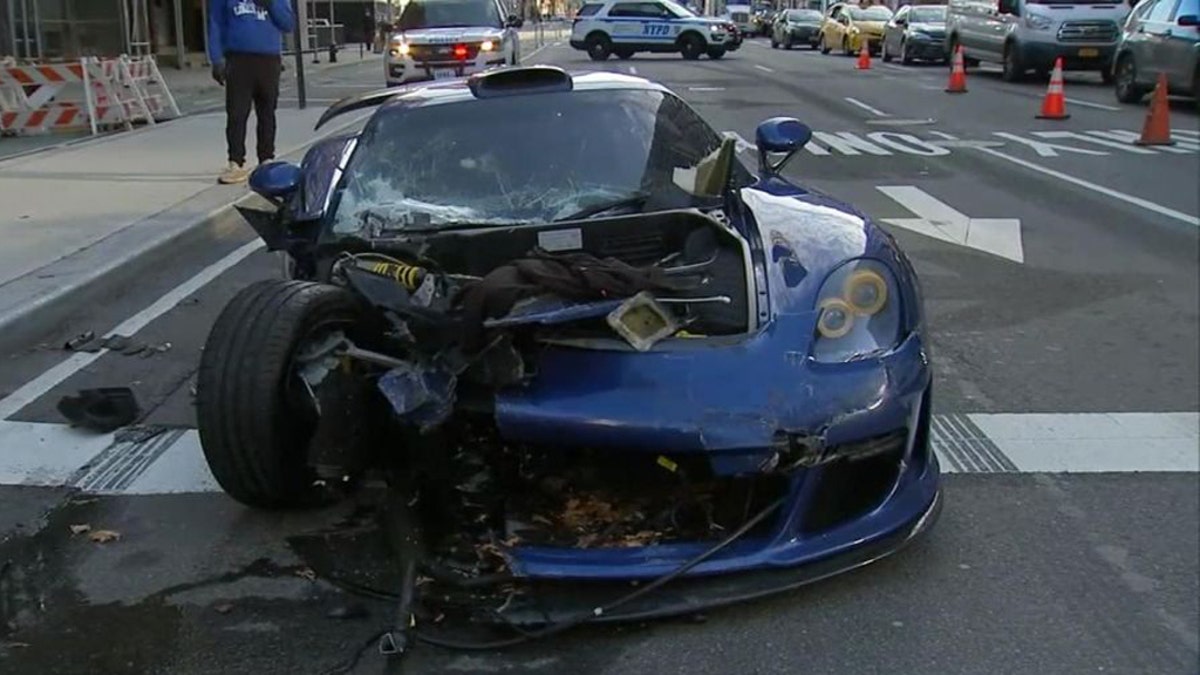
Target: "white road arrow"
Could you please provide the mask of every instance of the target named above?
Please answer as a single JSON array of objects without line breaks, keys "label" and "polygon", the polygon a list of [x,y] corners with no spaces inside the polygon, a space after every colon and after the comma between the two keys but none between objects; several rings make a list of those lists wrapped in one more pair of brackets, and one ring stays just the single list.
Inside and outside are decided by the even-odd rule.
[{"label": "white road arrow", "polygon": [[1019,263],[1024,263],[1020,220],[1008,218],[971,218],[914,186],[876,186],[879,190],[919,217],[913,218],[884,218],[884,222],[944,241],[978,250]]}]

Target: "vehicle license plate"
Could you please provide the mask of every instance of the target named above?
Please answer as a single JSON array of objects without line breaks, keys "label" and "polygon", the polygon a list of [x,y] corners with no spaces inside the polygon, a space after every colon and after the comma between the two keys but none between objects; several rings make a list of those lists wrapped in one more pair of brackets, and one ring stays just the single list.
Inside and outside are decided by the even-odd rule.
[{"label": "vehicle license plate", "polygon": [[1092,48],[1083,48],[1079,50],[1079,56],[1087,58],[1095,57],[1099,57],[1099,50]]},{"label": "vehicle license plate", "polygon": [[454,69],[433,69],[433,76],[435,80],[450,79],[456,77],[456,73]]}]

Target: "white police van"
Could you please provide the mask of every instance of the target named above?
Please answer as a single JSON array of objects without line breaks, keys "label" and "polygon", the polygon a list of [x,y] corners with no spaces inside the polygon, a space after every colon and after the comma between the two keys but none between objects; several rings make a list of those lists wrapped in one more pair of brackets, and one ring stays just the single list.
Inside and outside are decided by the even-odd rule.
[{"label": "white police van", "polygon": [[604,0],[597,2],[585,2],[575,17],[570,42],[573,48],[586,51],[593,60],[604,61],[613,53],[625,60],[638,52],[681,53],[685,59],[694,60],[705,54],[716,60],[737,48],[732,27],[727,20],[711,17],[702,17],[672,0]]}]

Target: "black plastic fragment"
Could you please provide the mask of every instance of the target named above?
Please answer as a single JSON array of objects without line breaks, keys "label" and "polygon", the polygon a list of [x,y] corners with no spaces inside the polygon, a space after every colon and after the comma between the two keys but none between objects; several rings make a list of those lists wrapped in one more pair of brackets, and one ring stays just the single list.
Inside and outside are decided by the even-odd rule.
[{"label": "black plastic fragment", "polygon": [[57,410],[74,425],[102,432],[110,432],[136,421],[141,412],[132,390],[126,387],[113,387],[81,390],[74,396],[65,396],[58,401]]}]

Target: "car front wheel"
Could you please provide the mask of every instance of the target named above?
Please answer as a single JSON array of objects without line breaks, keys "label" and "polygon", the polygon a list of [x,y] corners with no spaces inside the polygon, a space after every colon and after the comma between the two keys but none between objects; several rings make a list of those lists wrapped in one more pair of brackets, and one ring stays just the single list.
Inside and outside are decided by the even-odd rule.
[{"label": "car front wheel", "polygon": [[[348,330],[359,321],[358,305],[348,291],[336,286],[301,281],[273,279],[252,284],[236,294],[218,317],[202,350],[196,384],[196,415],[201,446],[212,475],[227,494],[245,505],[265,509],[296,508],[325,505],[344,495],[340,481],[322,482],[310,463],[309,444],[314,440],[321,415],[311,388],[299,373],[305,364],[300,355],[315,344],[328,343],[330,335],[339,330]],[[352,417],[363,413],[366,407],[347,401],[337,415]],[[342,438],[348,448],[354,442]]]},{"label": "car front wheel", "polygon": [[1147,91],[1136,83],[1136,67],[1133,57],[1127,54],[1119,59],[1115,68],[1114,78],[1116,99],[1123,103],[1139,103]]}]

